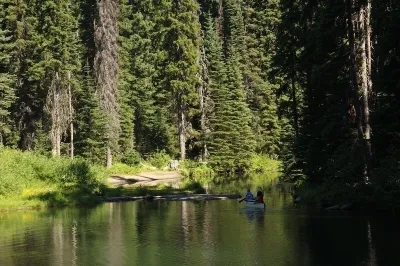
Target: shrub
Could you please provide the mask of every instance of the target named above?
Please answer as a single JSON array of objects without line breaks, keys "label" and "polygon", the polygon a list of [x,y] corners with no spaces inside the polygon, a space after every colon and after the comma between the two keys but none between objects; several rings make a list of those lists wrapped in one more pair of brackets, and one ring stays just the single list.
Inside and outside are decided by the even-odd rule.
[{"label": "shrub", "polygon": [[281,162],[273,159],[268,158],[267,156],[259,155],[254,155],[251,159],[250,161],[249,170],[251,173],[270,173],[279,174],[280,169],[281,165]]},{"label": "shrub", "polygon": [[181,162],[179,167],[181,172],[183,176],[196,178],[201,177],[213,177],[215,173],[214,172],[212,168],[211,168],[206,164],[194,161],[188,160],[184,160],[186,161]]},{"label": "shrub", "polygon": [[121,162],[127,165],[131,166],[135,166],[139,165],[141,161],[141,157],[139,153],[137,151],[133,150],[132,151],[125,153],[121,159]]},{"label": "shrub", "polygon": [[154,153],[149,157],[147,161],[153,166],[157,167],[158,169],[162,169],[166,167],[171,159],[171,158],[163,149],[162,151]]}]

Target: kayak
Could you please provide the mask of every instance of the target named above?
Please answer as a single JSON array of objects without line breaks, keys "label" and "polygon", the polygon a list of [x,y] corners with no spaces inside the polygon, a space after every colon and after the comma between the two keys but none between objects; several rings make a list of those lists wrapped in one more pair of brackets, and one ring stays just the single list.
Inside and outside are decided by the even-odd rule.
[{"label": "kayak", "polygon": [[263,208],[261,209],[265,208],[265,204],[263,203],[255,203],[255,201],[244,201],[246,209],[247,208],[261,208],[259,209]]}]

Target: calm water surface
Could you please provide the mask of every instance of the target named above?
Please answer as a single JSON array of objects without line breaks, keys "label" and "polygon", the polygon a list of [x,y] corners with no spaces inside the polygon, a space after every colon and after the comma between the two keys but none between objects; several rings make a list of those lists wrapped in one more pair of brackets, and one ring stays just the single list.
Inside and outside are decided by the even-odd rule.
[{"label": "calm water surface", "polygon": [[94,208],[70,209],[47,211],[29,211],[0,214],[0,265],[173,265],[269,265],[273,266],[312,265],[362,265],[381,266],[400,265],[399,250],[400,231],[394,220],[371,217],[358,216],[337,212],[312,211],[294,207],[290,195],[276,192],[267,194],[266,199],[267,207],[265,211],[247,211],[235,200],[200,202],[151,202],[107,203]]}]

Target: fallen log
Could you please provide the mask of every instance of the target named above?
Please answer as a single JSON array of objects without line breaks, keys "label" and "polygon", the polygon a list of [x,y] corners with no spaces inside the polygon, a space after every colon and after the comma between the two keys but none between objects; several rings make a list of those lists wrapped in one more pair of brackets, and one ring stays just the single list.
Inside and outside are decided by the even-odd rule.
[{"label": "fallen log", "polygon": [[216,200],[237,199],[242,197],[240,195],[232,194],[173,194],[171,195],[148,196],[134,196],[112,197],[104,197],[101,199],[105,202],[119,202],[132,201],[149,199],[153,200],[176,201],[193,201],[212,200]]}]

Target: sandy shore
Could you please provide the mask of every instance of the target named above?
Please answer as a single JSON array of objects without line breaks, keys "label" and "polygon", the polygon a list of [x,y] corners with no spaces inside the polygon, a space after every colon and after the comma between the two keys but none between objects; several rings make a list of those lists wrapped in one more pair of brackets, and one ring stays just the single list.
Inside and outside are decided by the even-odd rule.
[{"label": "sandy shore", "polygon": [[135,175],[114,175],[109,177],[108,180],[109,184],[116,186],[124,186],[131,185],[140,186],[138,185],[145,186],[154,186],[160,184],[172,185],[178,183],[182,177],[178,172],[172,172],[174,171],[168,172],[157,171],[153,172],[142,172]]}]

